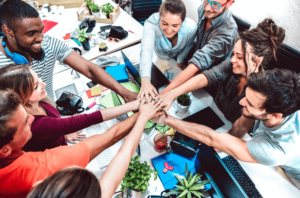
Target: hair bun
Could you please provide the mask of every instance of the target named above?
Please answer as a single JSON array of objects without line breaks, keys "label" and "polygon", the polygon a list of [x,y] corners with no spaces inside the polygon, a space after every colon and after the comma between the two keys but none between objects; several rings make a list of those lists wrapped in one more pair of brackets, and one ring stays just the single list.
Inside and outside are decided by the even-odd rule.
[{"label": "hair bun", "polygon": [[278,28],[274,21],[272,19],[268,18],[265,19],[265,20],[258,24],[259,29],[260,28],[266,33],[267,33],[270,37],[271,35],[277,37],[278,35]]}]

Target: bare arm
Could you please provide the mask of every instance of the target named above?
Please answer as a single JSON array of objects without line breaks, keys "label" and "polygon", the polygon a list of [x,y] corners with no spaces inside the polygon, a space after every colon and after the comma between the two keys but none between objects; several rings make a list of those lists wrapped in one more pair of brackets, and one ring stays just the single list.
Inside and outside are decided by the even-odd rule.
[{"label": "bare arm", "polygon": [[139,100],[135,100],[135,101],[130,102],[120,106],[109,108],[107,108],[99,111],[101,112],[103,119],[103,121],[109,120],[115,118],[131,111],[138,110],[138,109],[140,102]]},{"label": "bare arm", "polygon": [[120,95],[124,98],[126,102],[132,101],[136,99],[137,95],[137,93],[132,92],[128,90],[121,85],[111,76],[104,70],[93,63],[85,59],[77,53],[73,52],[65,59],[64,63],[68,65],[77,71],[96,82],[104,86],[109,88]]},{"label": "bare arm", "polygon": [[181,72],[179,74],[171,83],[171,84],[166,87],[161,93],[162,94],[166,93],[175,88],[181,85],[189,79],[193,77],[199,70],[199,68],[193,63],[192,63],[188,65],[186,69],[185,69]]},{"label": "bare arm", "polygon": [[164,114],[158,120],[153,119],[160,124],[166,124],[175,130],[189,137],[197,140],[207,145],[218,149],[225,152],[239,160],[247,162],[258,163],[253,157],[250,153],[247,147],[247,142],[240,139],[231,135],[225,133],[221,133],[217,132],[206,126],[193,123],[186,122]]},{"label": "bare arm", "polygon": [[163,103],[162,105],[166,107],[165,111],[168,112],[168,111],[176,97],[177,97],[183,94],[199,89],[207,86],[208,85],[208,81],[207,77],[203,74],[199,74],[193,77],[192,78],[176,88],[166,93],[159,96],[159,98],[163,99]]},{"label": "bare arm", "polygon": [[121,182],[128,168],[131,159],[138,145],[145,126],[147,121],[154,116],[155,113],[160,109],[161,109],[160,105],[161,101],[145,103],[145,99],[144,98],[140,106],[139,116],[135,125],[130,134],[126,137],[125,141],[117,154],[109,165],[105,172],[99,181],[102,192],[102,198],[111,198],[114,193]]},{"label": "bare arm", "polygon": [[90,161],[92,160],[103,151],[111,146],[120,140],[127,135],[134,125],[138,117],[138,114],[134,114],[134,115],[124,121],[117,124],[112,127],[107,131],[103,134],[95,135],[84,140],[82,141],[86,143],[89,148],[90,152]]},{"label": "bare arm", "polygon": [[239,119],[235,121],[233,125],[231,130],[229,131],[229,135],[230,134],[238,138],[243,138],[246,133],[252,128],[253,128],[255,121],[254,119],[247,118],[242,115]]}]

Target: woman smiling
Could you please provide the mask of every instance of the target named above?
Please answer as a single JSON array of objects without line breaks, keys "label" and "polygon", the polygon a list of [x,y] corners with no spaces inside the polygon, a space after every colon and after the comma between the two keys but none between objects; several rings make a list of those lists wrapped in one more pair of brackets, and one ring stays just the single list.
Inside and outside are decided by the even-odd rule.
[{"label": "woman smiling", "polygon": [[141,52],[140,74],[142,78],[142,85],[140,94],[137,96],[141,98],[145,96],[148,100],[148,96],[154,98],[157,93],[157,91],[151,83],[150,81],[151,77],[151,71],[152,63],[153,49],[158,57],[164,59],[169,59],[173,58],[177,59],[177,66],[181,69],[183,69],[183,62],[193,45],[193,42],[196,34],[197,26],[195,22],[186,18],[186,9],[182,0],[165,0],[160,7],[159,13],[155,13],[148,18],[145,22],[143,33]]}]

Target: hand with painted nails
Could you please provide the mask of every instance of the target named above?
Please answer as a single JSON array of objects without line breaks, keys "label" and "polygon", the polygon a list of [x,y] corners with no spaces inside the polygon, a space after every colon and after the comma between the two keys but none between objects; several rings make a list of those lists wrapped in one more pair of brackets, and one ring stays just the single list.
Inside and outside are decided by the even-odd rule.
[{"label": "hand with painted nails", "polygon": [[152,100],[148,102],[147,103],[145,97],[141,102],[141,103],[139,107],[139,112],[140,116],[144,117],[148,120],[149,120],[154,117],[155,117],[155,114],[162,109],[161,103],[163,102],[160,100],[156,101]]},{"label": "hand with painted nails", "polygon": [[146,98],[146,100],[150,101],[151,99],[155,98],[156,95],[158,95],[158,93],[155,87],[151,84],[150,77],[143,77],[142,80],[141,85],[142,83],[141,89],[137,97],[141,99]]},{"label": "hand with painted nails", "polygon": [[168,112],[168,111],[172,105],[174,100],[176,99],[176,95],[174,94],[172,90],[164,94],[159,96],[159,98],[158,96],[159,100],[162,100],[162,106],[165,107],[165,111]]}]

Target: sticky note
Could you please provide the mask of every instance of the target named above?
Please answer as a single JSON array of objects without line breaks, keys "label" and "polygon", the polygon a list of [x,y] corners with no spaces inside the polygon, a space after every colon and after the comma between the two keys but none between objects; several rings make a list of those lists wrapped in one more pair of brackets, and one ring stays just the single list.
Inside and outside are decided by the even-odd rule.
[{"label": "sticky note", "polygon": [[166,72],[164,71],[168,70],[172,68],[167,64],[163,64],[159,66],[159,68],[162,72]]},{"label": "sticky note", "polygon": [[91,96],[101,95],[102,91],[102,87],[100,86],[96,86],[98,87],[92,87],[91,90]]}]

